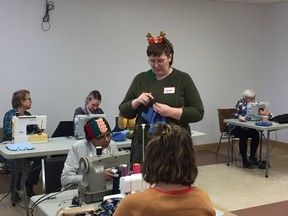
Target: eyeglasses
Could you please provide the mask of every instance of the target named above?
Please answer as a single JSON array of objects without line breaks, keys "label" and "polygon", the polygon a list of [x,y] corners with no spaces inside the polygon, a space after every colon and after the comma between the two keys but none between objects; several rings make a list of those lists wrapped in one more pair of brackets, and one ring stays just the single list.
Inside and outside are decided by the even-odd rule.
[{"label": "eyeglasses", "polygon": [[27,101],[26,100],[32,101],[32,99],[31,98],[27,98],[23,100]]},{"label": "eyeglasses", "polygon": [[151,66],[155,66],[157,62],[158,66],[162,66],[164,64],[165,60],[166,59],[156,59],[158,60],[152,59],[148,59],[148,62]]},{"label": "eyeglasses", "polygon": [[103,141],[107,139],[110,139],[111,135],[111,133],[106,133],[108,134],[104,134],[97,137],[96,139],[100,141]]}]

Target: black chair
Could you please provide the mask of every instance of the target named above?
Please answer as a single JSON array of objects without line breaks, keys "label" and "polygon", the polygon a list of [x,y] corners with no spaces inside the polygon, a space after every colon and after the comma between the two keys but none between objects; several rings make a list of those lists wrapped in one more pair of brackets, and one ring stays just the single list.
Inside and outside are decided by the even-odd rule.
[{"label": "black chair", "polygon": [[52,135],[51,137],[65,137],[74,136],[74,122],[72,121],[60,121],[56,129]]},{"label": "black chair", "polygon": [[42,164],[43,176],[42,174],[43,180],[43,185],[44,193],[49,193],[56,192],[61,190],[61,177],[62,171],[64,167],[65,159],[66,161],[66,156],[60,156],[62,157],[45,158],[43,159]]}]

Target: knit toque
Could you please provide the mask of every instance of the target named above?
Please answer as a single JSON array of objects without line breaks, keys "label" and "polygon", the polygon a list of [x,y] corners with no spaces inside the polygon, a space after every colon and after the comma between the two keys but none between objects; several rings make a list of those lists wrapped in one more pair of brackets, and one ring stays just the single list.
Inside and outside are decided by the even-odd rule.
[{"label": "knit toque", "polygon": [[102,118],[95,118],[91,119],[86,123],[84,127],[85,135],[87,140],[90,140],[97,137],[110,132],[111,134],[111,129],[109,125],[109,124],[105,118],[101,117]]}]

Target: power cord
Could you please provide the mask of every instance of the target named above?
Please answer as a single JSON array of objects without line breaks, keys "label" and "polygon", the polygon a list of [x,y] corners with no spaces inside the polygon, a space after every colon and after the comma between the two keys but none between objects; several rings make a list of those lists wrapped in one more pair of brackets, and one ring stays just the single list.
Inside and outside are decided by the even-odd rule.
[{"label": "power cord", "polygon": [[10,193],[9,191],[8,193],[3,196],[0,200],[0,202],[7,197]]},{"label": "power cord", "polygon": [[[52,192],[48,194],[45,194],[39,198],[34,202],[30,208],[30,212],[32,216],[33,216],[33,212],[34,212],[36,207],[42,202],[46,200],[53,199],[55,199],[57,195],[75,186],[75,184],[70,184],[68,185],[62,190],[55,193],[56,192]],[[56,191],[62,188],[59,188],[54,191]],[[52,193],[54,194],[51,194]]]},{"label": "power cord", "polygon": [[42,20],[41,27],[43,31],[48,31],[50,28],[51,27],[50,22],[50,18],[49,13],[50,11],[55,9],[54,2],[52,1],[47,2],[49,1],[47,0],[46,1],[46,11],[44,16]]}]

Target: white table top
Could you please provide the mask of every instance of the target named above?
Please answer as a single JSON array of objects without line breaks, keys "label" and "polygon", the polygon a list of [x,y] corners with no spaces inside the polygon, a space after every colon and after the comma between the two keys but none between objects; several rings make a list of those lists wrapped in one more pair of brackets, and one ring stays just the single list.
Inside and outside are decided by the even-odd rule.
[{"label": "white table top", "polygon": [[[58,194],[57,193],[53,193],[47,196],[47,197],[54,194],[57,194],[55,199],[52,199],[46,200],[42,202],[38,205],[37,211],[41,211],[39,215],[51,215],[55,216],[58,210],[64,207],[68,207],[72,205],[72,201],[73,197],[78,195],[78,190],[76,189],[72,190],[70,190],[64,191]],[[40,198],[44,195],[37,195],[30,198],[30,207]]]},{"label": "white table top", "polygon": [[[46,200],[42,202],[35,208],[37,212],[39,211],[40,215],[55,216],[58,210],[59,210],[64,207],[68,207],[72,205],[72,201],[73,197],[78,195],[78,191],[79,190],[75,189],[74,190],[70,190],[62,192],[58,194],[57,194],[55,199],[52,199]],[[37,195],[30,198],[30,207],[40,198],[44,195]],[[216,216],[224,216],[223,212],[217,209],[215,209],[216,213]],[[98,210],[98,205],[102,202],[98,202],[94,203],[91,204],[95,205]]]},{"label": "white table top", "polygon": [[203,132],[202,132],[191,130],[191,133],[192,139],[198,139],[203,138],[206,134]]},{"label": "white table top", "polygon": [[239,121],[239,119],[224,119],[224,123],[231,124],[233,125],[245,127],[259,130],[264,131],[268,131],[279,130],[283,129],[288,128],[288,124],[281,124],[273,122],[272,121],[273,125],[269,126],[257,126],[255,121],[251,121],[243,122]]},{"label": "white table top", "polygon": [[[47,143],[33,143],[35,149],[31,150],[19,151],[11,151],[6,148],[5,144],[8,142],[4,142],[0,144],[0,154],[4,157],[8,159],[17,159],[29,157],[35,157],[51,155],[66,154],[68,153],[71,147],[74,143],[78,141],[74,138],[58,137],[60,138],[49,138]],[[130,147],[131,145],[131,140],[127,139],[126,141],[118,142],[116,142],[117,147],[120,148]]]},{"label": "white table top", "polygon": [[[78,141],[74,138],[59,137],[57,138],[49,138],[47,143],[33,143],[35,149],[31,150],[19,151],[14,151],[8,150],[5,145],[9,142],[4,142],[0,144],[0,154],[4,157],[8,159],[16,159],[32,157],[37,157],[51,155],[68,154],[69,151],[71,147],[74,143]],[[124,140],[126,141],[116,142],[115,142],[118,148],[127,148],[131,147],[131,140],[129,139]],[[195,139],[201,138],[205,136],[205,133],[196,131],[191,131],[192,133],[192,138]],[[115,141],[110,141],[113,142]]]}]

